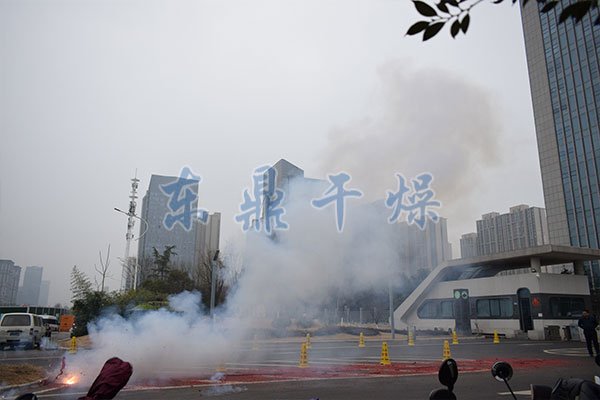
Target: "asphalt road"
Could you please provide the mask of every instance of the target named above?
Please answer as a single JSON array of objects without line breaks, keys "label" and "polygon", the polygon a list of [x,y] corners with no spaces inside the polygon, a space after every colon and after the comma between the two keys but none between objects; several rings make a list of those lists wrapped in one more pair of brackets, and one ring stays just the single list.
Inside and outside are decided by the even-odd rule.
[{"label": "asphalt road", "polygon": [[[125,390],[118,394],[117,399],[145,400],[172,399],[181,400],[207,398],[251,400],[258,399],[296,400],[322,399],[347,400],[362,399],[427,399],[430,391],[440,387],[436,375],[420,376],[374,377],[342,379],[344,378],[245,384],[178,388],[174,389]],[[482,368],[489,369],[494,359],[550,359],[571,360],[568,365],[557,367],[544,367],[533,369],[517,369],[510,383],[516,392],[528,392],[530,383],[552,385],[560,377],[578,377],[593,379],[594,374],[600,374],[600,370],[587,355],[583,343],[573,342],[555,342],[505,341],[495,346],[490,340],[471,339],[451,348],[453,358],[457,359],[460,368],[460,360],[490,360]],[[355,341],[320,342],[318,338],[313,343],[309,355],[309,364],[315,366],[326,364],[378,363],[382,341],[368,341],[365,349],[359,349]],[[300,343],[261,343],[259,350],[243,346],[239,348],[236,356],[226,360],[226,368],[253,368],[297,365]],[[489,372],[462,373],[454,390],[459,399],[511,399],[503,382],[494,381]],[[407,360],[425,361],[430,360],[441,361],[443,338],[420,340],[415,347],[408,347],[405,342],[388,342],[391,362]],[[31,350],[26,352],[6,351],[0,353],[0,362],[21,362],[25,359],[33,360],[41,363],[62,357],[60,352]],[[43,392],[44,387],[38,396],[42,399],[77,399],[88,388],[72,388]],[[527,395],[521,394],[518,398],[527,399]]]},{"label": "asphalt road", "polygon": [[24,363],[36,365],[51,369],[54,365],[59,364],[65,351],[58,349],[57,341],[68,337],[69,333],[53,333],[53,334],[50,340],[44,339],[43,344],[48,348],[26,350],[22,349],[8,349],[8,347],[4,350],[0,351],[0,364],[13,364]]}]

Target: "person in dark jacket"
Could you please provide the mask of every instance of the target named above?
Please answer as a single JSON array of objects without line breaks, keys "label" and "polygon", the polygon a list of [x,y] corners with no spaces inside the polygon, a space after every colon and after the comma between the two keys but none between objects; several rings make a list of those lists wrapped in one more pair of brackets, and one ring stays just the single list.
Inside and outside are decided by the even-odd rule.
[{"label": "person in dark jacket", "polygon": [[590,356],[594,356],[592,349],[592,342],[597,355],[600,354],[600,347],[598,342],[598,338],[596,330],[598,323],[596,317],[590,314],[587,309],[583,311],[582,316],[578,322],[578,326],[583,329],[584,334],[586,341],[587,348]]}]

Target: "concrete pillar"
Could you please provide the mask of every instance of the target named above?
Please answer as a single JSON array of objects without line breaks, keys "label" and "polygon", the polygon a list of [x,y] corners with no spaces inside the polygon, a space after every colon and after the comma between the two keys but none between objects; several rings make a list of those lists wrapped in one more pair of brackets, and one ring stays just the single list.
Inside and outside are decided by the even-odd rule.
[{"label": "concrete pillar", "polygon": [[533,273],[540,273],[541,271],[541,263],[540,258],[536,257],[532,257],[530,260],[530,267]]},{"label": "concrete pillar", "polygon": [[582,261],[575,261],[574,264],[574,274],[577,275],[585,275],[584,264],[584,262]]}]

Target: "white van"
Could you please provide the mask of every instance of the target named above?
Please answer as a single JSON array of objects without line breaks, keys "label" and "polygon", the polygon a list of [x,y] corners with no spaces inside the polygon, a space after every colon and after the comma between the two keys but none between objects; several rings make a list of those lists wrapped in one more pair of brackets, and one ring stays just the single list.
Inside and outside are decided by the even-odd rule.
[{"label": "white van", "polygon": [[50,315],[40,315],[41,319],[42,318],[46,328],[46,336],[50,337],[51,336],[51,332],[58,332],[59,330],[59,323],[58,319],[54,316]]},{"label": "white van", "polygon": [[45,335],[46,331],[42,317],[34,314],[26,313],[6,313],[1,316],[0,321],[0,350],[7,346],[13,347],[22,346],[30,348],[39,347],[42,337]]}]

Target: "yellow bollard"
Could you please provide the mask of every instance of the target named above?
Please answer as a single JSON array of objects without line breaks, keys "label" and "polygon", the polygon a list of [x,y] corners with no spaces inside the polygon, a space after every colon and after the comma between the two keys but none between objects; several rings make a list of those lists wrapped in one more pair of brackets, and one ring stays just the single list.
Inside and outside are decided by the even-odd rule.
[{"label": "yellow bollard", "polygon": [[452,344],[455,345],[459,344],[458,338],[457,334],[455,330],[453,330],[452,333]]},{"label": "yellow bollard", "polygon": [[380,360],[380,365],[385,366],[391,365],[391,362],[389,356],[388,347],[387,342],[383,342],[382,345],[381,355]]},{"label": "yellow bollard", "polygon": [[415,344],[414,338],[414,334],[409,328],[408,335],[408,346],[414,346]]},{"label": "yellow bollard", "polygon": [[68,352],[72,354],[77,353],[77,340],[75,336],[74,335],[71,339],[70,347]]},{"label": "yellow bollard", "polygon": [[306,336],[306,348],[309,349],[311,348],[311,340],[310,333],[307,333]]},{"label": "yellow bollard", "polygon": [[359,343],[358,347],[360,348],[364,348],[365,346],[364,334],[361,331],[359,338]]},{"label": "yellow bollard", "polygon": [[217,365],[216,372],[222,372],[220,373],[226,372],[226,364],[222,361]]},{"label": "yellow bollard", "polygon": [[308,356],[307,347],[306,343],[302,343],[301,347],[300,360],[299,365],[297,365],[301,368],[305,368],[308,367]]},{"label": "yellow bollard", "polygon": [[494,330],[493,344],[498,344],[500,343],[500,339],[498,334],[497,331],[498,330]]},{"label": "yellow bollard", "polygon": [[451,354],[450,347],[448,340],[444,340],[443,349],[443,360],[447,360],[447,359],[451,358]]}]

